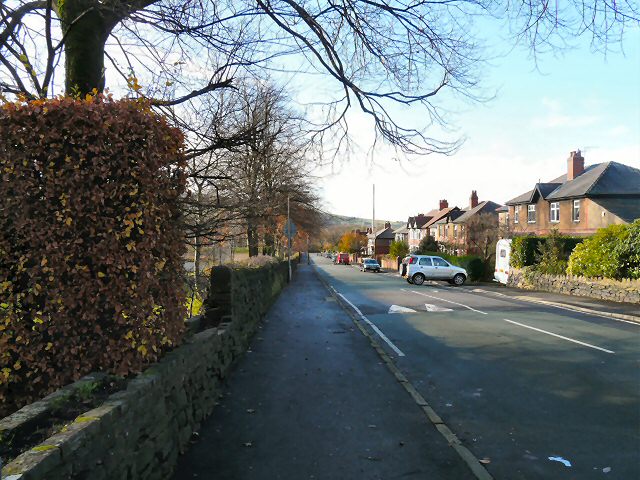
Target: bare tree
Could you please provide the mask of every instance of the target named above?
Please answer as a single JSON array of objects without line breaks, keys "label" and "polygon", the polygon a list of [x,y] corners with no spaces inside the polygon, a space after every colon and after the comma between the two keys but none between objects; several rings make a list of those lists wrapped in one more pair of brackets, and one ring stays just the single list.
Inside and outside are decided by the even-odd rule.
[{"label": "bare tree", "polygon": [[0,86],[2,92],[40,98],[52,95],[64,70],[66,92],[84,94],[114,83],[106,77],[113,72],[139,94],[151,98],[155,105],[173,106],[219,89],[229,88],[239,76],[254,76],[268,69],[282,68],[275,60],[294,54],[306,60],[306,70],[323,73],[337,86],[334,98],[317,98],[327,106],[327,117],[316,125],[319,142],[328,130],[339,132],[337,142],[347,133],[346,111],[354,105],[372,117],[377,135],[408,152],[451,152],[458,143],[442,142],[428,136],[423,129],[401,124],[392,113],[394,105],[423,107],[426,126],[444,121],[436,100],[444,90],[467,96],[477,95],[476,65],[481,58],[472,23],[477,14],[504,17],[518,37],[529,42],[534,52],[547,45],[552,47],[576,35],[590,34],[596,47],[621,38],[628,25],[638,25],[638,6],[631,1],[569,0],[561,8],[557,2],[525,0],[504,2],[492,0],[358,0],[312,1],[300,0],[55,0],[8,0],[0,2]]}]

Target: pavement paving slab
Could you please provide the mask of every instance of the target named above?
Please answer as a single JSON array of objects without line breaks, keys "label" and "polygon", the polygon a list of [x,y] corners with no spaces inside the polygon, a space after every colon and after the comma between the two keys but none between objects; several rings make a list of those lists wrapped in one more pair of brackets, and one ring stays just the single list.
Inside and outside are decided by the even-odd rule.
[{"label": "pavement paving slab", "polygon": [[249,350],[236,366],[226,385],[218,406],[202,426],[189,450],[180,457],[173,480],[195,479],[237,480],[252,479],[475,479],[470,469],[430,422],[422,410],[398,382],[365,338],[308,266],[300,265],[292,283],[283,292],[266,317]]}]

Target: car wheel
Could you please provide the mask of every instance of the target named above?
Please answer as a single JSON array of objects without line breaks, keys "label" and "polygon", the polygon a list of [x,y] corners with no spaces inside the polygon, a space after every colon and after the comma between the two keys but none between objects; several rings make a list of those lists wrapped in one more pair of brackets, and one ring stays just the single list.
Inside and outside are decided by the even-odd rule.
[{"label": "car wheel", "polygon": [[456,274],[453,279],[453,284],[457,286],[459,286],[463,285],[466,279],[465,275],[460,273],[461,274]]},{"label": "car wheel", "polygon": [[423,274],[419,273],[418,273],[414,275],[412,279],[413,283],[417,285],[421,285],[423,284],[425,280],[425,276]]}]

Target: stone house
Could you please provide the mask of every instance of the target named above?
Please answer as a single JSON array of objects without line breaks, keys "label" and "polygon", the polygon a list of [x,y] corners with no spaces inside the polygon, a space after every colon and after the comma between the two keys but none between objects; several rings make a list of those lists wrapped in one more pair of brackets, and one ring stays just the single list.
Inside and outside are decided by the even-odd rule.
[{"label": "stone house", "polygon": [[595,233],[597,229],[614,224],[627,224],[640,217],[640,169],[612,161],[592,165],[585,168],[584,159],[579,150],[570,153],[567,163],[567,173],[548,182],[535,184],[534,188],[506,202],[509,211],[504,215],[505,226],[516,235],[530,234],[539,235],[548,235],[553,228],[563,234],[585,236]]}]

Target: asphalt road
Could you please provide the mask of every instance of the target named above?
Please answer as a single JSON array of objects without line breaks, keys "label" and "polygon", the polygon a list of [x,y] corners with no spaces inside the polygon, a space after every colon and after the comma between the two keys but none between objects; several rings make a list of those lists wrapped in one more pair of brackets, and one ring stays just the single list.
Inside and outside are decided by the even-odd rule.
[{"label": "asphalt road", "polygon": [[[489,473],[498,479],[594,479],[599,478],[640,479],[640,324],[523,302],[489,293],[474,292],[475,286],[453,287],[443,282],[414,286],[394,274],[363,273],[353,266],[333,265],[327,258],[313,257],[317,271],[343,298],[357,308],[386,339],[378,339],[399,368],[469,450],[482,460]],[[388,313],[399,308],[416,310],[409,313]]]}]

